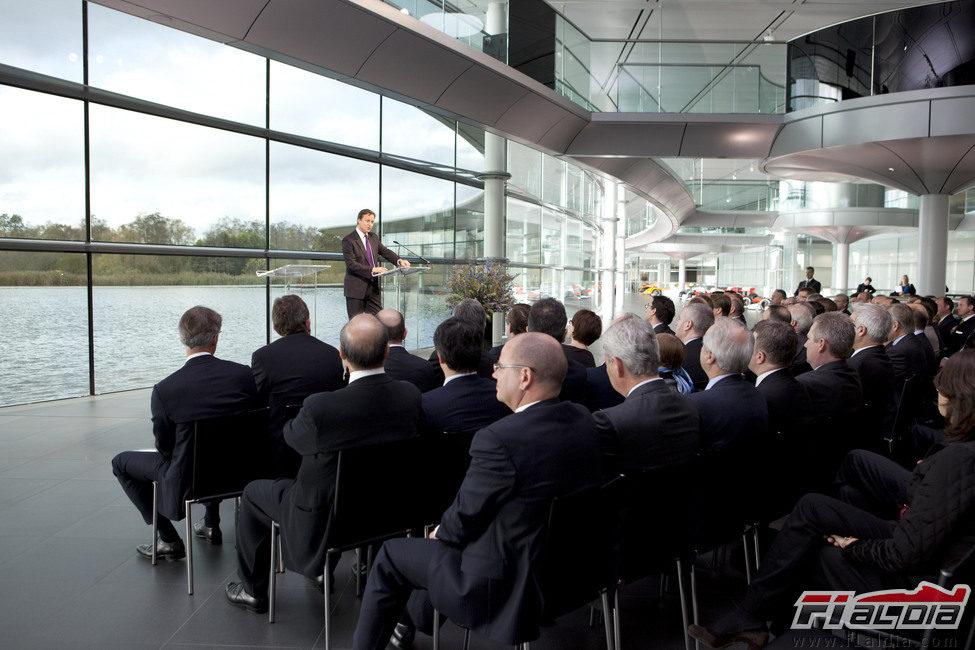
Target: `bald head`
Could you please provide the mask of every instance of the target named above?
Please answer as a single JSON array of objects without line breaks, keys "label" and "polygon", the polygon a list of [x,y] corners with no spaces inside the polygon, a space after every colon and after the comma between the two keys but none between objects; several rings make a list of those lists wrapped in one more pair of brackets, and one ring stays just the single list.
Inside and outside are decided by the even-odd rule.
[{"label": "bald head", "polygon": [[388,343],[401,344],[406,336],[405,320],[402,314],[396,310],[390,308],[386,308],[379,311],[376,316],[386,328],[389,341]]},{"label": "bald head", "polygon": [[388,350],[388,336],[386,328],[380,320],[374,316],[367,314],[359,314],[346,323],[341,330],[339,351],[342,358],[346,360],[353,371],[379,368],[383,366]]},{"label": "bald head", "polygon": [[502,354],[507,353],[505,364],[525,365],[534,368],[535,381],[540,385],[546,386],[552,391],[550,397],[557,396],[561,390],[562,384],[567,371],[567,361],[560,344],[551,336],[536,332],[527,332],[510,340],[502,349]]}]

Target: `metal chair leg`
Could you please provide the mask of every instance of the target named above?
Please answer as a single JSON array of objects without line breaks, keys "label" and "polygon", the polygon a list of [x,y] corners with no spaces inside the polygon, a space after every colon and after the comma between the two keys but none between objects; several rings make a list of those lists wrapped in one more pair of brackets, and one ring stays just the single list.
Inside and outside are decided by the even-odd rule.
[{"label": "metal chair leg", "polygon": [[433,617],[433,650],[439,650],[440,646],[440,612],[434,608]]},{"label": "metal chair leg", "polygon": [[235,507],[234,510],[235,534],[235,546],[236,544],[236,532],[238,528],[239,524],[239,513],[241,502],[241,497],[237,496],[234,500]]},{"label": "metal chair leg", "polygon": [[470,647],[471,633],[470,629],[465,628],[464,641],[463,646],[463,650],[469,650]]},{"label": "metal chair leg", "polygon": [[[692,615],[694,624],[699,624],[699,614],[696,579],[696,571],[694,562],[692,557],[691,561],[689,574],[690,575],[692,606]],[[695,646],[696,650],[700,650],[700,641],[695,640]]]},{"label": "metal chair leg", "polygon": [[193,553],[193,537],[191,511],[192,501],[188,500],[184,503],[185,513],[186,553],[187,583],[189,596],[194,594],[194,576]]},{"label": "metal chair leg", "polygon": [[276,587],[276,582],[278,547],[279,540],[278,535],[279,531],[277,522],[272,521],[270,531],[271,535],[270,542],[270,553],[269,586],[269,600],[268,617],[269,623],[275,623],[275,617]]},{"label": "metal chair leg", "polygon": [[156,481],[152,481],[153,492],[152,497],[152,518],[151,533],[152,537],[150,547],[151,545],[151,562],[152,566],[156,566],[157,562],[156,539],[158,535],[158,520],[157,497],[158,485]]},{"label": "metal chair leg", "polygon": [[[602,594],[602,599],[604,614],[604,625],[606,633],[607,650],[618,650],[621,646],[621,624],[620,601],[620,594],[622,587],[622,583],[617,583],[614,593],[614,597],[611,614],[608,594],[605,590]],[[610,634],[610,626],[612,626],[612,634]]]},{"label": "metal chair leg", "polygon": [[756,572],[760,569],[760,525],[756,524],[753,528],[753,539],[755,568]]},{"label": "metal chair leg", "polygon": [[329,570],[331,553],[333,552],[329,551],[326,553],[324,573],[323,577],[324,587],[325,626],[324,632],[325,650],[331,650],[331,613],[332,605],[331,600],[332,578]]},{"label": "metal chair leg", "polygon": [[678,588],[680,600],[683,628],[685,650],[690,650],[690,638],[688,632],[689,621],[688,618],[688,611],[685,591],[683,566],[680,557],[676,558]]},{"label": "metal chair leg", "polygon": [[742,532],[743,551],[746,575],[746,582],[750,585],[752,581],[751,551],[749,546],[748,539],[749,536],[747,531]]}]

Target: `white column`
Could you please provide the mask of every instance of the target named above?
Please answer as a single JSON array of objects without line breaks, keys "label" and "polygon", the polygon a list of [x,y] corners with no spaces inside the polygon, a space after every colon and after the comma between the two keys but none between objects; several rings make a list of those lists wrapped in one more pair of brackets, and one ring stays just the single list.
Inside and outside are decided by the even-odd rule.
[{"label": "white column", "polygon": [[505,2],[490,2],[487,8],[485,26],[485,32],[490,35],[504,34],[507,30],[507,14]]},{"label": "white column", "polygon": [[919,295],[928,295],[943,296],[946,283],[946,272],[949,202],[949,195],[922,195],[920,198],[919,219],[918,270],[916,276],[912,281]]},{"label": "white column", "polygon": [[849,253],[849,243],[835,243],[834,247],[835,265],[833,275],[833,285],[834,293],[847,293],[849,288],[848,281]]},{"label": "white column", "polygon": [[680,291],[685,291],[686,287],[686,257],[682,254],[679,258],[678,289]]},{"label": "white column", "polygon": [[[485,132],[485,172],[478,177],[484,181],[484,257],[489,261],[500,261],[505,259],[504,244],[505,216],[505,184],[510,175],[506,171],[506,141],[504,137]],[[493,319],[492,336],[494,345],[499,344],[504,334],[504,315],[496,312]]]},{"label": "white column", "polygon": [[605,327],[614,319],[615,294],[614,290],[616,262],[616,238],[618,218],[617,213],[617,194],[616,183],[608,180],[603,180],[603,193],[604,199],[602,224],[603,228],[602,237],[602,242],[600,310]]}]

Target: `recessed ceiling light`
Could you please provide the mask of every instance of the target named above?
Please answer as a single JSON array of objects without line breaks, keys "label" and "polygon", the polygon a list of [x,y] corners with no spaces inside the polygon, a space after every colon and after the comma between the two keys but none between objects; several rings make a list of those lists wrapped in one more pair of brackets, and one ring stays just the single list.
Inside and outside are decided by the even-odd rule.
[{"label": "recessed ceiling light", "polygon": [[409,15],[410,12],[409,11],[406,7],[404,7],[400,9],[400,13],[404,14],[405,15]]},{"label": "recessed ceiling light", "polygon": [[892,167],[889,167],[888,170],[889,172],[893,172],[896,170]]}]

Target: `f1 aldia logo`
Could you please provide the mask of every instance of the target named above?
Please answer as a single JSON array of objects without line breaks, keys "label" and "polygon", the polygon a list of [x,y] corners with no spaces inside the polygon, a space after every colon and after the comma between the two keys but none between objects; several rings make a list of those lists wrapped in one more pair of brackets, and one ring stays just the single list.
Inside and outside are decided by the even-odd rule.
[{"label": "f1 aldia logo", "polygon": [[888,590],[871,592],[858,595],[851,591],[804,591],[794,605],[797,609],[792,625],[792,629],[809,629],[815,626],[827,629],[871,629],[875,630],[914,629],[957,629],[961,621],[970,592],[969,585],[955,585],[950,591],[929,582],[922,581],[915,590]]}]

